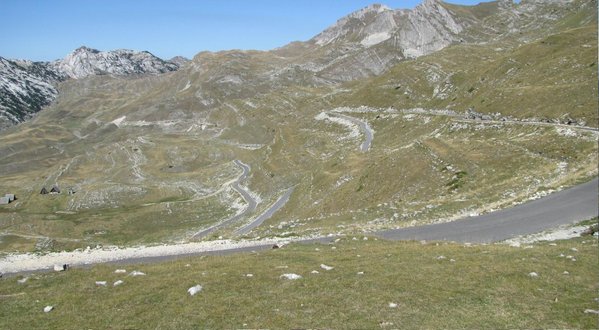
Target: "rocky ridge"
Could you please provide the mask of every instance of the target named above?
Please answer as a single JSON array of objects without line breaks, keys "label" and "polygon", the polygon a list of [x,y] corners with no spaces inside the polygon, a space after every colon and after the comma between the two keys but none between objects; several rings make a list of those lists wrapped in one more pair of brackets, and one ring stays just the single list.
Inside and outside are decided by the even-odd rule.
[{"label": "rocky ridge", "polygon": [[32,116],[54,100],[58,94],[56,87],[57,83],[69,79],[80,79],[92,75],[103,75],[108,74],[122,76],[140,74],[159,74],[176,70],[180,67],[177,63],[165,61],[145,51],[141,52],[123,49],[112,51],[104,52],[86,47],[80,47],[62,59],[51,62],[35,62],[24,60],[10,60],[0,57],[0,130],[24,121]]}]

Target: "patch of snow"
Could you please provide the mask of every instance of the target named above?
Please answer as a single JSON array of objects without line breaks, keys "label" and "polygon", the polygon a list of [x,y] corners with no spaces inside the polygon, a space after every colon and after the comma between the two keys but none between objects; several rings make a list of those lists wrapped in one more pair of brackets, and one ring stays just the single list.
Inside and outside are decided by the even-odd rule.
[{"label": "patch of snow", "polygon": [[20,284],[23,284],[27,282],[28,278],[29,277],[25,277],[16,281]]},{"label": "patch of snow", "polygon": [[97,286],[106,286],[107,284],[107,282],[105,281],[96,281],[95,284]]},{"label": "patch of snow", "polygon": [[390,302],[388,305],[389,308],[397,308],[398,306],[398,304],[393,302]]},{"label": "patch of snow", "polygon": [[115,273],[124,273],[128,272],[124,269],[118,269],[113,272]]},{"label": "patch of snow", "polygon": [[531,272],[527,275],[530,277],[535,278],[539,276],[536,272]]},{"label": "patch of snow", "polygon": [[114,282],[113,285],[114,286],[118,286],[124,283],[124,281],[120,280],[118,280]]}]

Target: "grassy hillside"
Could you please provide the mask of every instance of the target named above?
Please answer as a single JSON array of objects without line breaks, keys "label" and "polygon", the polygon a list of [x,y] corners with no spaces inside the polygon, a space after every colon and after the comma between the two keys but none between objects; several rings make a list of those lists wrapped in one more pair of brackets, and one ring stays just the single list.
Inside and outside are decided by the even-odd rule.
[{"label": "grassy hillside", "polygon": [[[599,271],[597,240],[591,237],[560,241],[555,244],[544,242],[518,248],[501,245],[480,245],[468,246],[444,243],[391,242],[348,238],[331,245],[290,245],[280,249],[257,253],[186,258],[154,264],[101,265],[88,269],[73,269],[63,273],[29,275],[25,284],[16,283],[23,276],[0,279],[0,327],[9,329],[34,328],[61,329],[150,328],[473,328],[594,328],[598,326],[596,315],[584,311],[598,309],[597,294],[599,287],[596,275]],[[114,273],[115,269],[138,270],[147,275],[135,277]],[[194,296],[189,296],[187,289],[198,284],[204,288]],[[302,279],[288,280],[280,277],[288,273],[300,274]],[[107,281],[107,287],[95,285],[95,281]],[[49,305],[55,309],[45,314],[43,308]],[[125,282],[120,286],[112,286],[117,279]],[[331,270],[321,269],[321,264],[335,268]]]},{"label": "grassy hillside", "polygon": [[594,127],[598,127],[597,102],[597,27],[595,18],[595,24],[569,29],[534,42],[515,47],[498,42],[487,45],[463,45],[453,46],[428,56],[399,64],[390,71],[365,83],[358,83],[350,88],[358,88],[358,92],[340,97],[338,102],[348,105],[367,105],[379,107],[394,107],[400,109],[417,107],[438,109],[449,108],[460,111],[472,109],[478,112],[490,114],[499,113],[517,118],[566,122],[573,121]]},{"label": "grassy hillside", "polygon": [[[123,78],[101,76],[62,83],[58,101],[30,122],[3,132],[0,139],[0,193],[14,193],[20,199],[0,209],[0,251],[37,251],[71,249],[110,244],[123,245],[190,240],[198,231],[223,222],[244,211],[247,203],[233,185],[243,172],[233,161],[238,160],[251,167],[247,179],[239,183],[257,201],[256,209],[229,226],[220,229],[207,238],[236,236],[234,232],[270,208],[288,189],[295,189],[286,204],[247,236],[294,235],[340,233],[350,234],[450,220],[503,208],[591,179],[597,175],[597,132],[587,127],[597,127],[597,12],[586,10],[594,1],[582,1],[580,7],[556,16],[564,19],[536,18],[552,26],[527,28],[524,34],[515,33],[508,26],[483,42],[470,40],[430,55],[400,63],[378,77],[338,85],[297,64],[284,52],[234,51],[198,54],[192,62],[177,72],[153,77]],[[468,8],[450,7],[485,22],[488,32],[514,20],[490,14],[501,4],[495,3]],[[318,118],[342,115],[366,122],[375,132],[371,147],[366,153],[359,150],[365,135],[355,126]],[[42,187],[49,189],[55,184],[76,194],[40,195]],[[478,113],[472,117],[464,114],[468,109]]]}]

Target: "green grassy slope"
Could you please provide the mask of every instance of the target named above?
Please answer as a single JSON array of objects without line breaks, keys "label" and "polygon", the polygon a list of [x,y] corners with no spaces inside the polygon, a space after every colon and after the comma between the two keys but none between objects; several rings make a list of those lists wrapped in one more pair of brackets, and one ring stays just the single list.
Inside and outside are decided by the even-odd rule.
[{"label": "green grassy slope", "polygon": [[[73,269],[63,273],[31,275],[25,284],[18,284],[15,277],[0,279],[0,327],[9,329],[34,328],[60,329],[152,328],[465,328],[596,328],[597,316],[583,311],[598,309],[597,294],[599,287],[596,276],[599,271],[597,241],[594,237],[559,241],[554,246],[544,242],[525,248],[515,248],[504,245],[464,245],[409,242],[364,241],[360,238],[356,241],[345,239],[333,245],[290,245],[283,248],[259,253],[187,258],[154,264],[118,265],[101,265],[88,269]],[[113,273],[119,268],[142,271],[148,275],[135,277]],[[204,289],[193,297],[187,293],[187,289],[199,283]],[[293,281],[280,278],[284,273],[295,273],[304,277]],[[107,287],[95,286],[95,281],[108,281]],[[49,304],[55,309],[47,314],[41,310]],[[321,263],[335,268],[329,271],[320,268]],[[118,280],[125,281],[119,287],[111,285]],[[575,261],[559,255],[573,256]],[[537,273],[539,277],[530,277],[531,272]]]},{"label": "green grassy slope", "polygon": [[338,102],[349,105],[369,105],[379,107],[391,106],[399,109],[416,107],[431,108],[449,108],[461,111],[471,109],[483,113],[497,113],[518,118],[567,121],[572,119],[586,125],[597,127],[598,123],[597,110],[597,27],[595,19],[595,24],[567,30],[519,47],[505,49],[501,43],[483,46],[463,45],[453,46],[431,55],[399,64],[390,71],[365,83],[350,86],[360,90]]},{"label": "green grassy slope", "polygon": [[[580,6],[546,30],[528,29],[525,35],[510,33],[485,42],[457,44],[431,55],[398,64],[379,77],[342,84],[323,82],[321,77],[293,65],[293,58],[278,57],[276,52],[242,52],[200,53],[186,68],[164,75],[134,79],[102,76],[63,83],[58,101],[30,122],[2,133],[0,140],[0,193],[15,193],[20,200],[0,209],[0,246],[2,251],[62,250],[104,244],[124,245],[187,240],[197,231],[220,222],[243,210],[245,202],[230,185],[242,172],[232,161],[240,160],[252,167],[248,179],[242,183],[260,202],[255,213],[207,238],[232,236],[233,231],[256,217],[292,186],[296,188],[288,203],[248,236],[350,233],[420,224],[494,210],[597,176],[597,132],[552,124],[559,122],[597,127],[597,15]],[[368,122],[375,132],[372,147],[366,154],[359,151],[363,136],[351,137],[347,126],[315,119],[321,113],[345,106],[352,108],[344,114]],[[491,14],[496,3],[467,9],[497,29],[505,19]],[[505,122],[467,120],[459,115],[468,109],[509,119]],[[40,188],[55,185],[76,190],[75,195],[39,196]],[[413,108],[452,110],[456,112],[413,112]],[[540,122],[524,125],[517,120]]]}]

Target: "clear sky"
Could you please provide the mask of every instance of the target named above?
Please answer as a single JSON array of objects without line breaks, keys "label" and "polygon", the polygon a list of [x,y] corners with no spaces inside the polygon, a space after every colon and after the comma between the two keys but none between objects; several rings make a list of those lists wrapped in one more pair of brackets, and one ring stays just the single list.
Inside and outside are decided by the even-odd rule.
[{"label": "clear sky", "polygon": [[[292,41],[310,39],[340,18],[372,3],[382,3],[394,8],[414,8],[421,0],[217,0],[12,0],[0,0],[0,56],[11,59],[28,59],[36,61],[47,61],[62,58],[75,49],[83,45],[101,50],[110,50],[122,48],[149,51],[165,60],[177,55],[191,58],[200,51],[214,51],[230,49],[254,49],[265,50],[282,46]],[[475,4],[483,0],[448,0],[447,2],[463,4]]]}]

